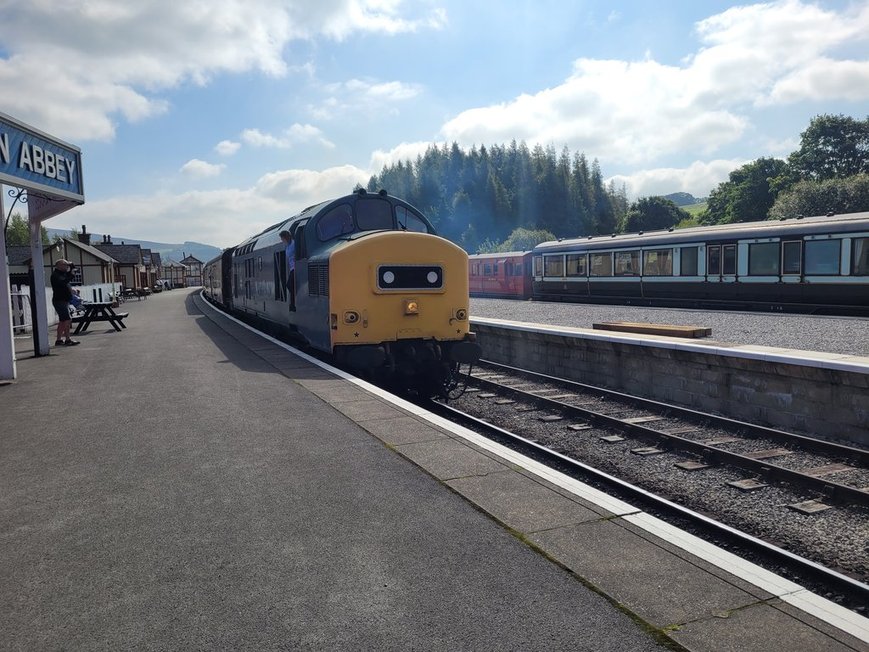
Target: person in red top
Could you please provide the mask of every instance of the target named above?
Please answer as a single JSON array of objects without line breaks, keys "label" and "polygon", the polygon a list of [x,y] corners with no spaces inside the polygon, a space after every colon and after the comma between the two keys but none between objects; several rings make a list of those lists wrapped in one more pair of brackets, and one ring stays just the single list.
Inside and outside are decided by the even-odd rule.
[{"label": "person in red top", "polygon": [[70,338],[71,319],[70,306],[74,291],[71,286],[73,264],[66,260],[61,259],[56,261],[54,270],[51,275],[50,280],[53,292],[52,303],[59,317],[55,346],[71,346],[78,345],[79,341],[75,341]]}]

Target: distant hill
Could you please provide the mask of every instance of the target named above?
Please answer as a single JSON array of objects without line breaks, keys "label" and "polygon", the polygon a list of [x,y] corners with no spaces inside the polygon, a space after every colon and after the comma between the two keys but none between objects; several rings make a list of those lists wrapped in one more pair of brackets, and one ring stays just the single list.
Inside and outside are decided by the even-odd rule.
[{"label": "distant hill", "polygon": [[679,192],[666,195],[662,197],[673,202],[675,205],[680,207],[705,202],[705,199],[698,199],[689,193],[683,192]]},{"label": "distant hill", "polygon": [[[159,252],[164,263],[169,259],[179,262],[186,256],[192,255],[205,263],[220,254],[221,249],[213,246],[201,243],[188,241],[178,244],[154,242],[116,236],[112,236],[112,243],[117,244],[137,244],[144,248]],[[47,228],[48,236],[52,239],[57,236],[69,237],[71,231],[67,230]],[[91,234],[91,243],[96,244],[102,241],[103,234]]]}]

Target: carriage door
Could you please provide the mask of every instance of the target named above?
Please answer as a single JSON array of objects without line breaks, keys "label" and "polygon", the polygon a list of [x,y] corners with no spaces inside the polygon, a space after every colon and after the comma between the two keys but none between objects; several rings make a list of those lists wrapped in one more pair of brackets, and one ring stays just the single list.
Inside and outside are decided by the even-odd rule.
[{"label": "carriage door", "polygon": [[707,280],[710,282],[720,282],[731,283],[736,281],[737,267],[737,249],[736,244],[727,244],[725,245],[711,245],[707,246]]},{"label": "carriage door", "polygon": [[[305,228],[309,220],[307,219],[294,223],[290,228],[295,246],[295,291],[296,307],[307,299],[308,295],[308,283],[307,246],[305,234]],[[287,302],[290,298],[287,294]]]}]

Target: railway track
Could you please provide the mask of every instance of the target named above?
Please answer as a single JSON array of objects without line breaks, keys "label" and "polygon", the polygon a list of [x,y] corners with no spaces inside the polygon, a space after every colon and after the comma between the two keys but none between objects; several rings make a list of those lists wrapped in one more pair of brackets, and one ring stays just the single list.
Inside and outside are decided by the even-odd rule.
[{"label": "railway track", "polygon": [[459,400],[433,405],[431,409],[572,475],[643,504],[648,510],[721,544],[863,614],[869,602],[869,565],[866,558],[865,537],[869,524],[869,457],[866,451],[601,389],[486,362],[468,378],[468,390]]}]

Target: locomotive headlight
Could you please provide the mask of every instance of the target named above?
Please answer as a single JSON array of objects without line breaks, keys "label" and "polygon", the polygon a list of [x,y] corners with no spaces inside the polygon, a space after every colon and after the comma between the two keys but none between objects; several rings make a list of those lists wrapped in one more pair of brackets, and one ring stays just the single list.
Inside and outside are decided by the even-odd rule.
[{"label": "locomotive headlight", "polygon": [[360,318],[359,314],[355,311],[345,311],[343,317],[345,324],[354,324],[358,323]]},{"label": "locomotive headlight", "polygon": [[391,271],[387,271],[383,273],[382,278],[383,283],[390,284],[394,283],[395,279],[395,274]]},{"label": "locomotive headlight", "polygon": [[404,302],[404,311],[405,315],[415,315],[419,314],[419,305],[417,300],[410,299],[406,299]]},{"label": "locomotive headlight", "polygon": [[438,282],[439,278],[438,274],[434,271],[429,271],[426,278],[427,278],[428,283],[433,285]]},{"label": "locomotive headlight", "polygon": [[466,320],[467,316],[467,310],[463,308],[459,308],[461,309],[456,310],[455,315],[456,319],[460,321],[462,321]]}]

